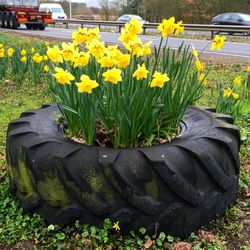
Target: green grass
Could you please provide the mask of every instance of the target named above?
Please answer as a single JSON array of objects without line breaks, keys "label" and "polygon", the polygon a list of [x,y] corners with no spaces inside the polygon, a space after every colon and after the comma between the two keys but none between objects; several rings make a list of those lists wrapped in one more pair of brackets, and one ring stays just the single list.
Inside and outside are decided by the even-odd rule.
[{"label": "green grass", "polygon": [[[155,238],[147,236],[145,230],[141,229],[141,237],[136,236],[133,232],[126,236],[122,236],[113,229],[110,221],[106,220],[102,229],[98,229],[88,225],[81,225],[77,222],[73,225],[65,227],[51,225],[47,225],[39,215],[35,214],[25,214],[17,200],[9,194],[8,177],[6,172],[5,141],[7,126],[10,121],[19,117],[20,113],[26,110],[37,108],[42,104],[50,101],[42,85],[35,86],[31,86],[26,83],[17,86],[13,81],[1,79],[0,82],[0,250],[5,248],[12,249],[47,249],[141,249],[146,246],[150,246],[150,249],[175,249],[183,243],[186,247],[191,246],[196,250],[203,249],[211,250],[226,249],[250,249],[249,235],[250,225],[249,221],[250,209],[250,104],[246,103],[242,114],[238,117],[237,122],[241,127],[242,137],[243,142],[240,151],[241,163],[240,188],[237,201],[228,209],[225,216],[212,222],[197,233],[193,233],[184,241],[162,233]],[[211,89],[215,86],[218,80],[225,84],[237,75],[245,72],[246,65],[208,65],[210,72],[208,77],[209,85],[208,89],[205,93],[204,98],[199,101],[199,104],[215,106],[214,98],[210,98]],[[40,46],[41,42],[27,39],[19,39],[20,46]],[[8,45],[16,45],[16,38],[11,37],[4,35],[0,35],[0,43],[8,43]]]}]

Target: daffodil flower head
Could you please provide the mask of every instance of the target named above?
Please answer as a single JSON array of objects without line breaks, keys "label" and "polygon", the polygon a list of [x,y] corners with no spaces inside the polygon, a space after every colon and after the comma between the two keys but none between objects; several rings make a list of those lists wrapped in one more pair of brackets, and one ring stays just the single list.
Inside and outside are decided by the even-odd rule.
[{"label": "daffodil flower head", "polygon": [[101,67],[112,68],[114,65],[114,60],[112,60],[112,58],[108,56],[105,56],[101,57],[98,61],[99,64],[100,62]]},{"label": "daffodil flower head", "polygon": [[247,66],[247,72],[250,73],[250,66]]},{"label": "daffodil flower head", "polygon": [[95,80],[91,80],[88,75],[83,74],[80,79],[81,79],[81,82],[77,83],[76,84],[78,88],[78,92],[81,93],[88,93],[88,94],[92,93],[92,91],[93,89],[98,87],[99,85]]},{"label": "daffodil flower head", "polygon": [[81,28],[79,27],[77,31],[72,33],[73,42],[75,45],[79,45],[87,41],[88,37],[88,29],[86,28]]},{"label": "daffodil flower head", "polygon": [[115,222],[113,225],[113,229],[114,229],[119,232],[120,231],[119,222],[119,221]]},{"label": "daffodil flower head", "polygon": [[203,71],[204,70],[204,66],[200,61],[198,58],[195,62],[196,68],[199,72]]},{"label": "daffodil flower head", "polygon": [[48,65],[45,65],[43,68],[43,70],[46,74],[49,70],[49,69]]},{"label": "daffodil flower head", "polygon": [[24,56],[27,54],[26,50],[22,49],[20,53],[23,57]]},{"label": "daffodil flower head", "polygon": [[63,62],[63,58],[61,54],[61,52],[58,46],[55,45],[53,48],[48,47],[47,51],[47,55],[50,60],[55,63],[57,62],[61,62],[59,63]]},{"label": "daffodil flower head", "polygon": [[125,29],[129,31],[131,34],[136,35],[141,33],[142,31],[142,29],[143,23],[138,21],[136,18],[132,18],[130,22],[125,24]]},{"label": "daffodil flower head", "polygon": [[225,36],[222,36],[216,35],[213,41],[212,40],[211,50],[218,49],[216,50],[221,50],[224,46]]},{"label": "daffodil flower head", "polygon": [[143,52],[143,56],[150,55],[151,53],[151,47],[150,47],[152,43],[152,41],[149,41],[143,45],[142,48]]},{"label": "daffodil flower head", "polygon": [[232,94],[233,98],[236,100],[240,99],[239,98],[239,94],[233,93]]},{"label": "daffodil flower head", "polygon": [[170,19],[163,19],[162,23],[158,25],[157,29],[162,32],[162,37],[170,36],[170,35],[174,34],[176,26],[175,23],[175,18],[173,17],[168,18]]},{"label": "daffodil flower head", "polygon": [[77,49],[74,44],[75,43],[67,43],[63,42],[62,45],[62,55],[64,60],[67,61],[73,61],[75,57],[75,56],[77,53]]},{"label": "daffodil flower head", "polygon": [[56,78],[57,82],[63,85],[64,84],[71,84],[71,81],[75,79],[75,77],[69,72],[66,70],[66,72],[63,68],[55,67],[55,69],[56,73],[52,75]]},{"label": "daffodil flower head", "polygon": [[206,79],[204,74],[203,73],[199,75],[198,80],[201,81],[204,86],[207,86],[207,79]]},{"label": "daffodil flower head", "polygon": [[146,68],[144,63],[143,65],[142,63],[142,65],[141,67],[138,63],[137,70],[134,72],[133,77],[136,78],[138,80],[142,79],[146,79],[149,72]]},{"label": "daffodil flower head", "polygon": [[123,54],[121,53],[117,59],[117,64],[119,68],[123,68],[127,67],[130,63],[131,56],[129,55],[131,54]]},{"label": "daffodil flower head", "polygon": [[227,98],[229,98],[232,94],[233,92],[231,88],[227,88],[227,89],[223,91],[223,96]]},{"label": "daffodil flower head", "polygon": [[88,43],[87,48],[90,54],[96,58],[100,58],[104,55],[105,51],[105,47],[104,42],[101,42],[97,40],[92,41],[89,45]]},{"label": "daffodil flower head", "polygon": [[77,56],[78,57],[75,57],[73,64],[74,68],[81,66],[82,67],[86,66],[89,62],[90,56],[90,54],[86,52],[81,51]]},{"label": "daffodil flower head", "polygon": [[166,82],[168,82],[170,79],[166,73],[164,74],[160,73],[156,71],[153,76],[153,78],[150,84],[149,84],[151,88],[153,87],[157,87],[162,88]]},{"label": "daffodil flower head", "polygon": [[127,49],[127,45],[132,43],[134,40],[138,39],[137,35],[132,33],[128,30],[127,29],[123,29],[121,32],[121,36],[119,38],[119,42],[120,40]]},{"label": "daffodil flower head", "polygon": [[27,62],[27,57],[26,56],[22,56],[20,60],[20,61],[24,63]]},{"label": "daffodil flower head", "polygon": [[13,48],[8,48],[7,53],[9,57],[12,57],[14,53],[15,52]]},{"label": "daffodil flower head", "polygon": [[113,68],[111,69],[110,69],[103,73],[102,76],[103,76],[105,81],[110,82],[114,84],[116,84],[122,80],[121,73],[121,69]]},{"label": "daffodil flower head", "polygon": [[236,85],[241,83],[243,79],[242,76],[238,76],[234,78],[233,83]]}]

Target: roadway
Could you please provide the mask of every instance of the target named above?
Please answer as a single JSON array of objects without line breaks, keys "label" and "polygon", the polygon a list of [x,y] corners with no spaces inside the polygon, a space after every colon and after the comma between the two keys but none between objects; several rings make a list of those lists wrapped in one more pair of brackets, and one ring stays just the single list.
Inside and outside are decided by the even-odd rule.
[{"label": "roadway", "polygon": [[[171,49],[176,49],[180,46],[183,41],[185,45],[189,44],[193,44],[197,51],[201,52],[205,55],[209,55],[211,57],[217,56],[226,57],[232,57],[240,59],[245,59],[250,60],[250,43],[246,43],[226,42],[224,48],[219,51],[210,51],[211,44],[211,40],[203,40],[191,39],[177,38],[179,37],[173,38],[172,37],[168,39],[168,44]],[[17,30],[0,29],[0,32],[9,32],[13,33],[22,34],[26,36],[30,36],[68,41],[72,40],[71,39],[71,33],[77,29],[68,29],[47,27],[44,31],[34,30],[28,30],[22,27]],[[107,43],[114,44],[119,43],[118,38],[120,35],[119,33],[109,32],[101,32],[101,40]],[[153,41],[152,45],[158,46],[160,42],[160,37],[154,36],[142,35],[140,37],[143,43],[149,41]]]}]

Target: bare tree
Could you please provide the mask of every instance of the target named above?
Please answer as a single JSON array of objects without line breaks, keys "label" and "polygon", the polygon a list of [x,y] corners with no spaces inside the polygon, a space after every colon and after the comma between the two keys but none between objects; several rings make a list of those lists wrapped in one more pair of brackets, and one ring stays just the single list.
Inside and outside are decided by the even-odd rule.
[{"label": "bare tree", "polygon": [[107,0],[99,0],[98,3],[99,1],[99,5],[101,9],[101,12],[107,22],[110,18],[110,13],[111,5],[111,1]]}]

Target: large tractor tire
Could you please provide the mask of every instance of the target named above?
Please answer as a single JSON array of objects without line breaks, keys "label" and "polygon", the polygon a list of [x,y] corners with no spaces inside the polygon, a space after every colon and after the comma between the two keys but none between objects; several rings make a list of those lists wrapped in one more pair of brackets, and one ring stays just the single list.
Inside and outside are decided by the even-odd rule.
[{"label": "large tractor tire", "polygon": [[145,226],[149,233],[154,233],[156,229],[182,238],[218,216],[222,216],[231,202],[235,201],[237,195],[239,171],[239,160],[238,155],[240,142],[239,129],[233,125],[233,119],[229,116],[215,113],[209,108],[189,107],[184,115],[182,125],[182,131],[179,137],[170,142],[151,147],[128,149],[118,149],[95,147],[80,144],[64,137],[62,126],[55,121],[55,113],[61,114],[56,105],[44,105],[41,109],[28,111],[21,114],[20,118],[11,122],[8,127],[7,140],[7,157],[11,191],[20,201],[25,211],[40,213],[49,224],[68,224],[77,219],[82,223],[101,226],[104,219],[109,217],[113,221],[119,221],[123,232],[133,231]]}]

